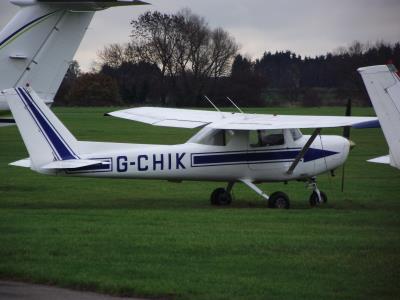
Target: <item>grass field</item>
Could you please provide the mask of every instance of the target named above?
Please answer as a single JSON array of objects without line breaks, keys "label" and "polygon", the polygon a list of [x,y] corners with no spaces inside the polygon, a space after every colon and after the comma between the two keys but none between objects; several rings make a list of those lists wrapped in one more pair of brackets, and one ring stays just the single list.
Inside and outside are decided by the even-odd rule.
[{"label": "grass field", "polygon": [[[0,128],[0,278],[21,280],[114,294],[180,299],[396,299],[400,298],[400,171],[387,166],[367,163],[367,159],[387,153],[387,146],[379,129],[352,130],[352,138],[357,144],[346,166],[346,187],[344,193],[340,192],[340,169],[336,177],[320,176],[318,186],[328,194],[329,202],[324,207],[309,209],[307,200],[310,193],[302,183],[276,184],[263,184],[262,188],[268,192],[279,190],[287,192],[291,198],[292,209],[285,211],[266,209],[266,203],[244,186],[237,185],[234,190],[234,202],[230,208],[216,208],[209,205],[209,194],[219,183],[189,182],[178,184],[156,181],[110,180],[46,177],[25,169],[7,166],[9,162],[28,157],[16,128]],[[57,108],[56,113],[79,139],[123,142],[172,143],[183,142],[194,132],[190,130],[159,128],[111,118],[104,118],[101,114],[114,109],[100,108]],[[275,113],[343,115],[343,108],[288,109],[274,108],[254,111]],[[358,115],[373,115],[372,109],[359,108],[354,111]],[[324,133],[340,133],[340,130],[329,130]]]}]

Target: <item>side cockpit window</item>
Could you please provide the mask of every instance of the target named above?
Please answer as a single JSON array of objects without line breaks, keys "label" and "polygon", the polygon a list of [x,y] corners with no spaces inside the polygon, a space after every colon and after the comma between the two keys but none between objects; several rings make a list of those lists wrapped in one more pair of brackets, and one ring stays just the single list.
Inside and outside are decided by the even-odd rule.
[{"label": "side cockpit window", "polygon": [[279,129],[275,129],[277,130],[263,130],[251,131],[250,134],[250,146],[253,147],[260,147],[275,146],[284,145],[285,143],[284,135],[283,130]]}]

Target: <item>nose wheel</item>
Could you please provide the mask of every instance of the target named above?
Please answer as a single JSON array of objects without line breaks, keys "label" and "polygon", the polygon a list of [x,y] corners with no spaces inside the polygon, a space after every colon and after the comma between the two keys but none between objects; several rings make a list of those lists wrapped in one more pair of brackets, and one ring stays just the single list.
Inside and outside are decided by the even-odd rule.
[{"label": "nose wheel", "polygon": [[313,191],[309,199],[310,206],[313,207],[318,206],[318,205],[323,203],[327,203],[327,199],[328,201],[326,194],[322,191],[319,190],[316,182],[316,178],[314,177],[309,180],[309,185]]},{"label": "nose wheel", "polygon": [[319,194],[321,195],[318,196],[317,192],[313,191],[311,195],[310,194],[309,202],[311,207],[314,207],[322,203],[326,203],[327,201],[327,197],[325,193],[321,191],[319,191]]}]

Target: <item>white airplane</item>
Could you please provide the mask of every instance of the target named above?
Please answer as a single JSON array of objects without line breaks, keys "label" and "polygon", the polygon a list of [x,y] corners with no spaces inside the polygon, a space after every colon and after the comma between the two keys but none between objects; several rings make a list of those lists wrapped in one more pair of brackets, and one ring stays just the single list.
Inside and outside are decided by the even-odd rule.
[{"label": "white airplane", "polygon": [[[276,192],[269,196],[257,187],[256,183],[296,180],[309,182],[313,190],[309,200],[312,206],[327,200],[326,195],[318,189],[315,176],[335,169],[344,163],[349,153],[350,141],[340,136],[320,135],[320,129],[364,124],[378,120],[372,117],[297,116],[237,113],[181,109],[147,107],[135,108],[113,112],[108,115],[160,126],[187,128],[200,128],[202,129],[185,143],[177,145],[150,145],[78,141],[59,120],[31,88],[19,87],[2,91],[2,95],[7,101],[29,154],[29,158],[12,163],[12,165],[30,168],[34,171],[48,175],[114,178],[157,179],[179,182],[185,180],[228,182],[227,187],[214,190],[211,196],[211,203],[217,205],[226,205],[232,203],[231,191],[235,183],[242,182],[266,200],[271,208],[289,208],[289,198],[284,192]],[[298,128],[314,128],[312,135],[303,135]]]},{"label": "white airplane", "polygon": [[359,68],[358,71],[361,75],[372,103],[382,128],[384,135],[389,146],[389,155],[383,156],[369,160],[371,162],[389,164],[394,167],[400,169],[400,84],[400,79],[399,74],[393,65],[377,65],[379,66],[374,66]]},{"label": "white airplane", "polygon": [[[43,101],[50,105],[53,101],[54,97],[82,40],[95,12],[115,6],[148,4],[137,0],[79,1],[35,0],[10,0],[10,2],[20,7],[19,11],[0,33],[0,90],[21,86],[32,86]],[[9,107],[3,96],[0,94],[0,113],[4,115],[4,111],[9,111]],[[2,117],[0,121],[0,126],[5,126],[13,123],[12,119]]]}]

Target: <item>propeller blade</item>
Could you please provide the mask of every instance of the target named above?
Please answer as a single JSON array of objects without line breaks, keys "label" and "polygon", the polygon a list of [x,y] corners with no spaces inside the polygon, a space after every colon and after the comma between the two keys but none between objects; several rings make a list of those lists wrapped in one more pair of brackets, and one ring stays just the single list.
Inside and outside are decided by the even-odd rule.
[{"label": "propeller blade", "polygon": [[345,171],[345,164],[343,164],[342,169],[341,184],[341,192],[344,192],[344,187]]},{"label": "propeller blade", "polygon": [[[352,102],[351,98],[348,98],[348,100],[346,106],[345,116],[351,116],[352,114]],[[345,174],[345,164],[343,164],[342,168],[341,187],[341,191],[344,192]],[[344,137],[349,140],[350,138],[350,126],[348,126],[343,128],[343,137]],[[351,150],[355,145],[354,142],[350,141],[351,146]]]},{"label": "propeller blade", "polygon": [[[345,116],[351,116],[352,112],[352,102],[350,97],[347,102]],[[343,128],[343,137],[344,137],[348,139],[350,138],[350,127],[348,126]]]}]

